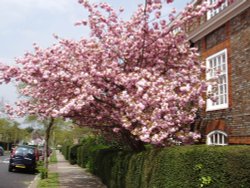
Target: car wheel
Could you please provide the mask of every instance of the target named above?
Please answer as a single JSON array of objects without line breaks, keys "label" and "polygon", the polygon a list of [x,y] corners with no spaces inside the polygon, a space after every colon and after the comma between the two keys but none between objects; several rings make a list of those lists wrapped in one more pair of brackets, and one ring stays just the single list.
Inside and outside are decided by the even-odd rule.
[{"label": "car wheel", "polygon": [[30,173],[35,174],[36,172],[36,168],[34,167],[32,167],[30,171]]},{"label": "car wheel", "polygon": [[13,167],[10,165],[9,164],[8,171],[11,172],[13,171]]}]

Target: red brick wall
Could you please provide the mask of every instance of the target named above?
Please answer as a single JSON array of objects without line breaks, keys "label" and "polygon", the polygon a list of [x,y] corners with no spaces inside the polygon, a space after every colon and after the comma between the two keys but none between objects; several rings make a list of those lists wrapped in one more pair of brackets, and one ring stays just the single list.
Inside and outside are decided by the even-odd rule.
[{"label": "red brick wall", "polygon": [[[203,61],[209,56],[226,48],[228,51],[228,63],[229,95],[229,107],[228,109],[212,111],[203,113],[203,119],[202,128],[204,135],[215,129],[223,127],[229,135],[229,143],[234,144],[250,144],[250,26],[250,9],[248,9],[241,14],[237,16],[225,24],[225,29],[220,31],[217,35],[225,34],[226,37],[222,36],[216,36],[216,31],[214,31],[214,37],[212,32],[209,37],[201,39],[201,54]],[[210,43],[209,48],[206,42]],[[221,41],[219,37],[224,37]],[[209,41],[207,40],[216,40],[214,41]]]},{"label": "red brick wall", "polygon": [[250,137],[248,136],[232,136],[230,137],[229,138],[229,143],[232,144],[250,144]]}]

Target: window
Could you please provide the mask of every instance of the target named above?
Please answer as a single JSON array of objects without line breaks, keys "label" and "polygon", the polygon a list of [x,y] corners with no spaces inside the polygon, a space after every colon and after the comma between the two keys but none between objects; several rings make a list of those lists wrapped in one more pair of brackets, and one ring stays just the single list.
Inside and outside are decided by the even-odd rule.
[{"label": "window", "polygon": [[[207,12],[207,20],[211,19],[212,17],[216,15],[228,6],[228,0],[225,0],[225,2],[221,4],[218,8],[214,9],[211,10]],[[211,5],[219,1],[217,0],[209,0],[209,2]]]},{"label": "window", "polygon": [[[214,86],[213,91],[211,84],[208,88],[208,93],[213,96],[213,100],[209,99],[207,99],[206,104],[206,109],[207,111],[223,109],[228,108],[228,77],[227,56],[227,49],[225,49],[211,56],[206,59],[206,64],[207,72],[206,79],[208,80],[215,79],[217,80],[217,84],[218,85]],[[217,77],[218,79],[215,78]]]},{"label": "window", "polygon": [[206,139],[207,145],[227,145],[227,134],[225,132],[218,130],[217,130],[210,132],[207,136],[207,141]]}]

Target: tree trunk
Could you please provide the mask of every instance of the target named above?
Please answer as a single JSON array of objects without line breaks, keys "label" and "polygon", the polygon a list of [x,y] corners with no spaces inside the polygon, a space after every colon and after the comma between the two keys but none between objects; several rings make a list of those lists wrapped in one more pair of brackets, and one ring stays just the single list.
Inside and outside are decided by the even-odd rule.
[{"label": "tree trunk", "polygon": [[48,178],[48,162],[49,164],[48,157],[49,147],[48,147],[50,135],[51,130],[54,123],[54,118],[51,118],[47,128],[46,127],[45,138],[44,153],[44,169],[45,167],[44,177],[43,175],[44,179]]},{"label": "tree trunk", "polygon": [[121,134],[123,138],[123,139],[129,146],[132,150],[138,152],[143,151],[145,150],[145,146],[143,142],[140,140],[136,140],[136,139],[128,130],[124,129],[121,132]]}]

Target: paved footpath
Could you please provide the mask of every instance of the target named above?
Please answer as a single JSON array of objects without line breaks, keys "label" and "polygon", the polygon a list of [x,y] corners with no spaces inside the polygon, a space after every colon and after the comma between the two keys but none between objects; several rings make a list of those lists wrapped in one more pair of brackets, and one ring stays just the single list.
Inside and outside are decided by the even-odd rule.
[{"label": "paved footpath", "polygon": [[57,172],[59,175],[60,188],[106,188],[106,186],[101,182],[99,178],[91,174],[84,169],[80,167],[77,165],[71,165],[57,149],[56,153],[58,162],[55,164],[49,166],[49,171],[52,172]]}]

